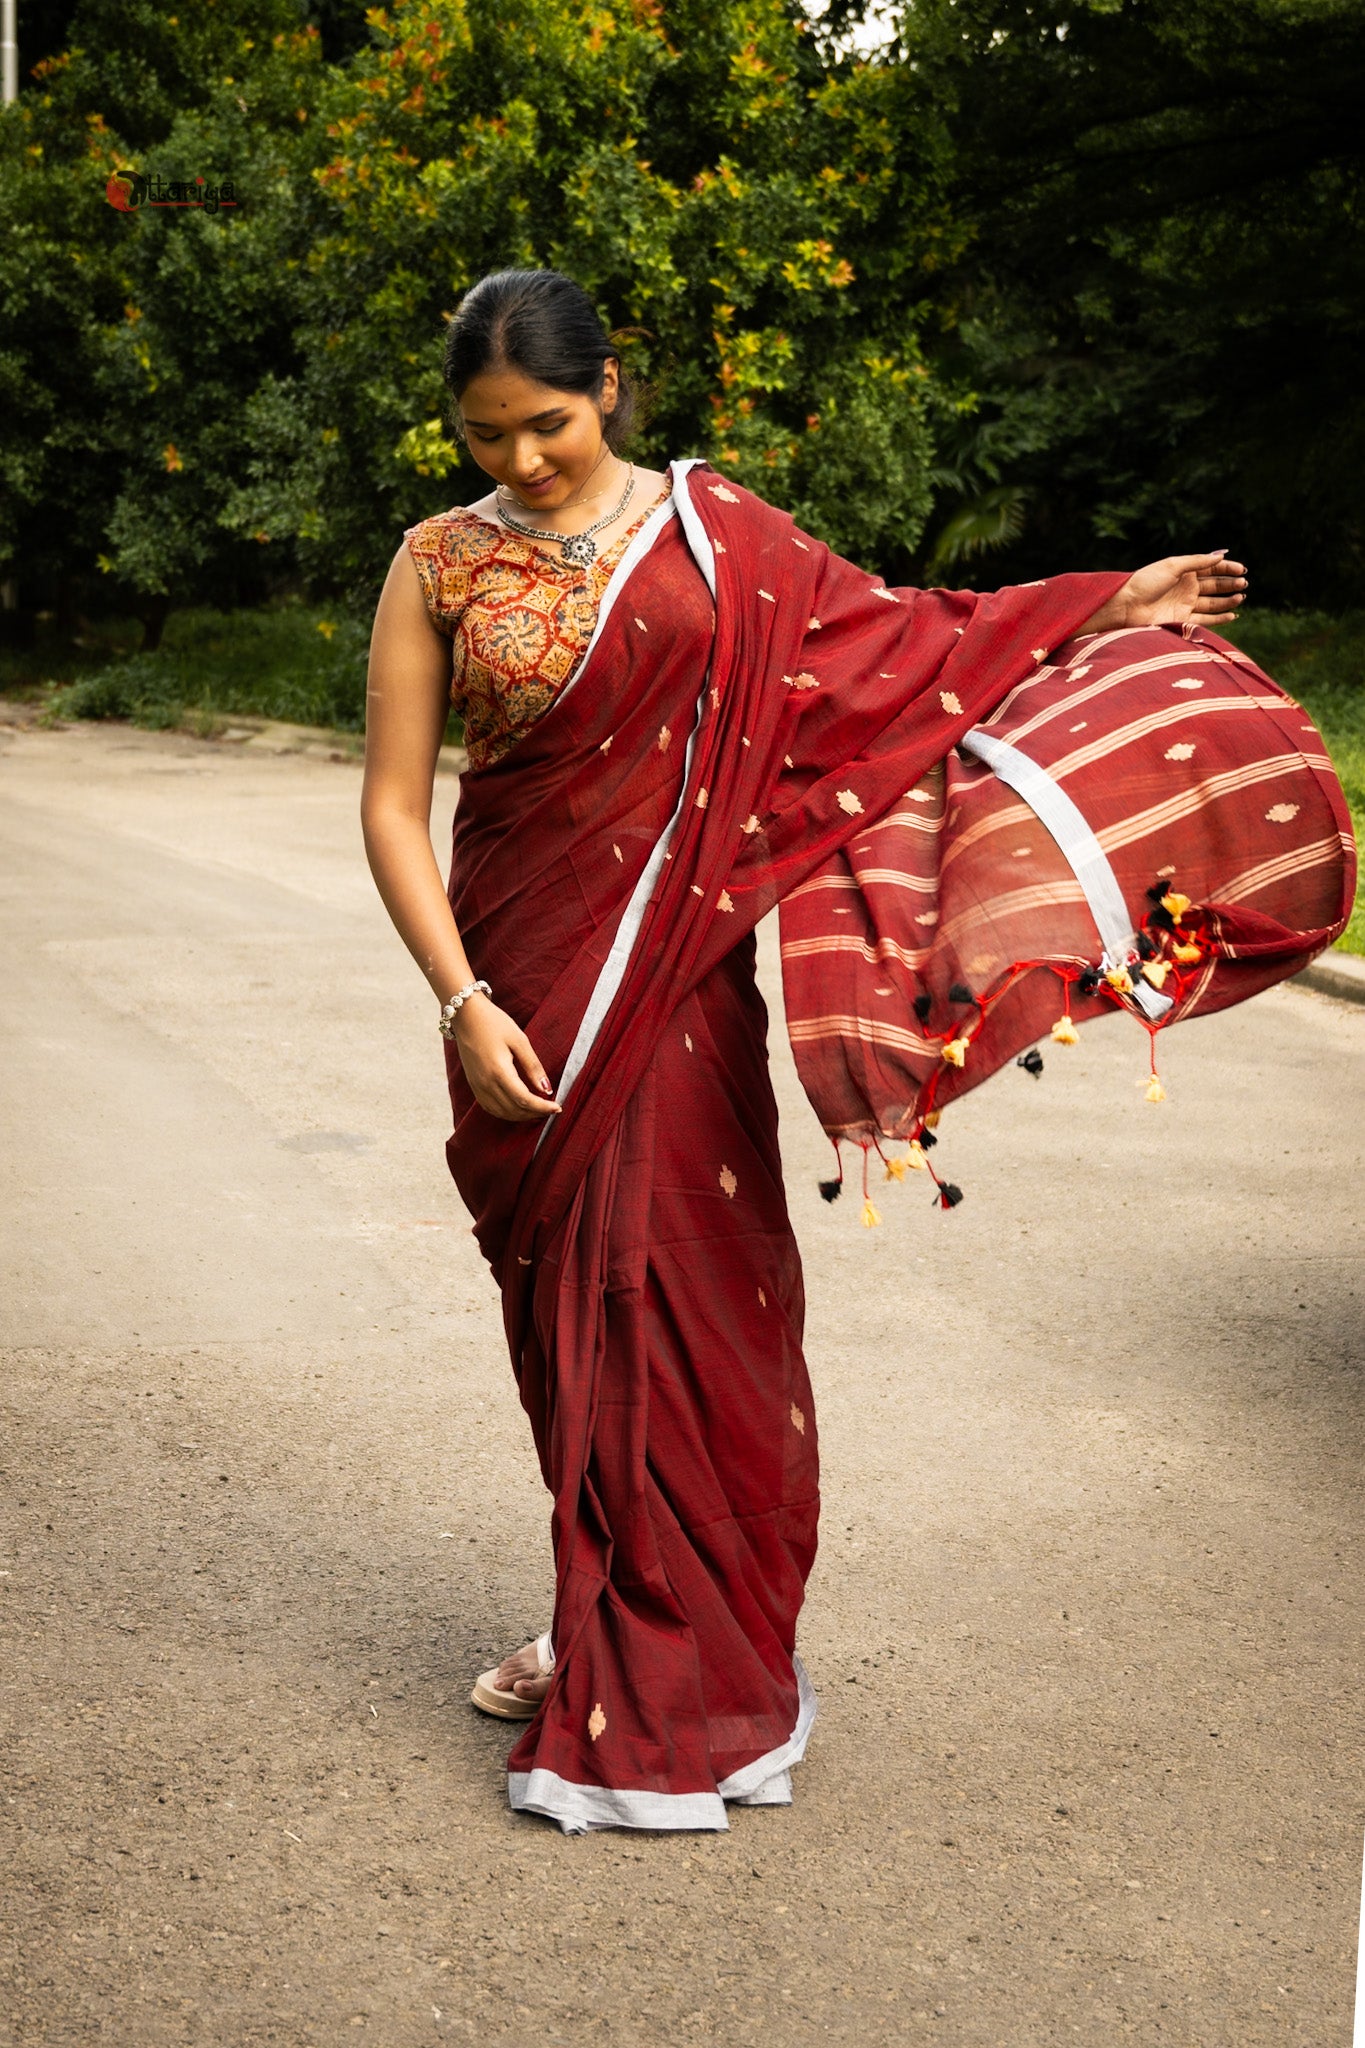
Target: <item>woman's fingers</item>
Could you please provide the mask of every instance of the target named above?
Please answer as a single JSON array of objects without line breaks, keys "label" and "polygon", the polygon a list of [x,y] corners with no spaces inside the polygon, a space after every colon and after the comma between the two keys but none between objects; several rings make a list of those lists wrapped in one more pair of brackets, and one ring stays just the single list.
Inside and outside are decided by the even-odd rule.
[{"label": "woman's fingers", "polygon": [[488,1113],[509,1121],[530,1121],[559,1113],[550,1080],[527,1038],[514,1021],[490,1002],[477,1003],[459,1035],[460,1057],[476,1100]]},{"label": "woman's fingers", "polygon": [[522,1033],[510,1042],[512,1053],[523,1078],[536,1095],[548,1099],[553,1096],[553,1087],[528,1038]]},{"label": "woman's fingers", "polygon": [[559,1113],[559,1107],[546,1092],[528,1088],[516,1068],[522,1063],[509,1046],[505,1051],[490,1091],[496,1098],[496,1104],[487,1101],[484,1106],[507,1119],[525,1121]]}]

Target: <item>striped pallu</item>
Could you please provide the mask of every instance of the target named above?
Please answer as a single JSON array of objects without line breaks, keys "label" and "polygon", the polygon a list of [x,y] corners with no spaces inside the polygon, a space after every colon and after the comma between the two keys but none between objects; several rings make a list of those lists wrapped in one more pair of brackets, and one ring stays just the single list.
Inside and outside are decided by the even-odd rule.
[{"label": "striped pallu", "polygon": [[1354,896],[1355,856],[1348,811],[1319,733],[1301,709],[1246,656],[1210,632],[1149,628],[1070,640],[1012,691],[978,728],[1030,757],[1072,798],[1107,856],[1137,935],[1130,961],[1107,960],[1078,876],[1036,812],[981,762],[958,749],[782,901],[782,959],[789,1032],[802,1082],[833,1137],[922,1136],[924,1118],[1057,1029],[1121,1005],[1142,1016],[1122,986],[1125,969],[1174,1000],[1152,1028],[1230,1005],[1295,972],[1342,931]]}]

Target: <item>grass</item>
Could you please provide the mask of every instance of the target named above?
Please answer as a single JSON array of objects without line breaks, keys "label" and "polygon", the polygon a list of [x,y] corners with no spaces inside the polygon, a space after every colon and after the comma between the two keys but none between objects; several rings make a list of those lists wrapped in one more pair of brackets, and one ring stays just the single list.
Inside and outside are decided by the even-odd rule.
[{"label": "grass", "polygon": [[39,648],[26,656],[9,655],[0,674],[4,687],[41,697],[51,715],[64,719],[123,719],[155,730],[196,723],[212,715],[252,715],[351,732],[363,731],[368,626],[342,612],[289,604],[227,613],[201,608],[171,614],[161,647],[154,653],[134,652],[122,644],[118,621],[90,631],[67,648]]},{"label": "grass", "polygon": [[[342,611],[290,602],[267,608],[226,612],[198,608],[171,614],[161,649],[151,655],[133,651],[140,630],[134,622],[116,619],[90,628],[73,641],[0,656],[0,690],[41,699],[54,718],[124,719],[151,728],[206,725],[213,716],[253,715],[350,732],[363,731],[368,624]],[[1365,610],[1340,614],[1251,612],[1230,636],[1304,705],[1323,733],[1346,792],[1358,836],[1365,839]],[[1341,947],[1365,955],[1365,895],[1362,889]],[[461,737],[453,719],[449,738]]]},{"label": "grass", "polygon": [[[1358,842],[1365,843],[1365,612],[1357,611],[1334,616],[1316,613],[1250,613],[1228,636],[1302,704],[1322,732],[1349,804]],[[1343,950],[1365,955],[1365,885],[1358,881],[1354,915],[1338,944]]]}]

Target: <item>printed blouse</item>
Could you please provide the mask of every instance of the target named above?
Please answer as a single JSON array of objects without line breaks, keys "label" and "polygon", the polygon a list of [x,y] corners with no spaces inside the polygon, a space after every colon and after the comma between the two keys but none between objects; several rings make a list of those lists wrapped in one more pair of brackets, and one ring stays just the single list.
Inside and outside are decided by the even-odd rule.
[{"label": "printed blouse", "polygon": [[592,634],[603,592],[626,547],[655,508],[651,505],[581,571],[543,547],[500,528],[460,506],[408,528],[404,536],[418,573],[433,623],[452,641],[451,704],[462,720],[471,768],[482,769],[500,760],[550,706],[578,669]]}]

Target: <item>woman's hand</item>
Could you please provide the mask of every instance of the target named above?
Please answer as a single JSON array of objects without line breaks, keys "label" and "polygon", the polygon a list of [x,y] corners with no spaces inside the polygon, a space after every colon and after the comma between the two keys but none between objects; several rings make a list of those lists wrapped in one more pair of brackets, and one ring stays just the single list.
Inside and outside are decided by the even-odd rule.
[{"label": "woman's hand", "polygon": [[1080,630],[1085,633],[1166,624],[1216,627],[1229,623],[1241,607],[1248,586],[1244,565],[1228,560],[1226,549],[1212,554],[1170,557],[1142,568]]},{"label": "woman's hand", "polygon": [[466,1077],[479,1105],[494,1116],[511,1121],[530,1121],[560,1112],[560,1105],[554,1102],[551,1083],[527,1037],[513,1019],[480,992],[466,999],[456,1019],[455,1041]]}]

